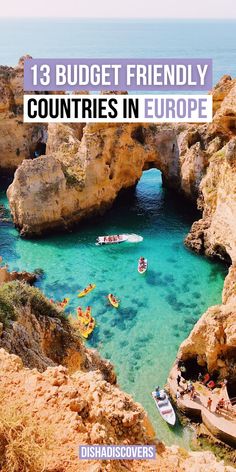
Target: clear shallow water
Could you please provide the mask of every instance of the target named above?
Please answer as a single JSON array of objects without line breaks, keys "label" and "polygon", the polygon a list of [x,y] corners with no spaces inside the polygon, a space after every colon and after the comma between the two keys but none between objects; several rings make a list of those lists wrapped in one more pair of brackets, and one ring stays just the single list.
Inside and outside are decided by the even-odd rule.
[{"label": "clear shallow water", "polygon": [[[149,393],[157,383],[164,384],[180,343],[188,334],[196,321],[208,306],[220,302],[223,279],[225,274],[222,266],[190,253],[183,245],[183,240],[194,218],[177,200],[162,189],[160,175],[156,170],[144,174],[133,196],[129,195],[128,202],[118,202],[112,210],[94,224],[87,224],[72,233],[51,236],[39,241],[26,241],[21,239],[12,224],[0,223],[0,253],[9,264],[10,268],[32,270],[39,267],[45,270],[45,276],[39,284],[47,296],[60,299],[68,295],[71,299],[69,310],[74,311],[78,303],[77,290],[94,281],[98,287],[82,301],[83,305],[91,304],[98,324],[89,344],[97,349],[114,363],[121,387],[133,395],[147,409],[159,438],[170,444],[178,442],[182,444],[188,442],[188,431],[178,427],[172,430],[160,419]],[[115,21],[39,20],[0,20],[0,64],[15,65],[21,55],[28,53],[36,57],[212,57],[214,66],[214,83],[224,74],[236,75],[235,21]],[[127,231],[142,234],[145,240],[140,245],[108,247],[95,247],[94,242],[97,235]],[[105,297],[110,290],[122,299],[121,308],[117,311],[107,306]],[[149,270],[145,277],[137,273],[137,261],[141,254],[149,258]],[[6,203],[6,197],[2,191],[1,200]]]},{"label": "clear shallow water", "polygon": [[[181,202],[162,188],[160,171],[152,170],[144,173],[135,191],[123,200],[119,200],[107,214],[93,223],[87,224],[69,234],[54,235],[41,240],[29,241],[21,239],[12,224],[2,223],[0,229],[0,253],[9,264],[11,269],[25,269],[30,271],[40,267],[45,271],[45,276],[38,284],[47,296],[58,300],[66,296],[71,297],[69,309],[74,312],[79,303],[84,307],[91,305],[98,325],[89,342],[90,346],[98,348],[102,355],[111,360],[115,366],[120,386],[141,402],[148,412],[159,438],[170,444],[178,442],[182,444],[188,442],[188,431],[177,426],[173,431],[159,417],[149,393],[158,384],[164,384],[181,342],[188,334],[199,317],[209,306],[220,302],[225,270],[220,264],[213,263],[188,251],[183,244],[183,238],[188,231],[194,217]],[[134,232],[143,236],[144,240],[141,244],[131,245],[126,244],[110,247],[96,247],[94,243],[97,235],[117,233]],[[142,277],[137,271],[137,260],[142,255],[148,258],[149,264],[148,272]],[[78,300],[77,291],[90,283],[96,283],[97,288],[84,299]],[[121,304],[118,310],[107,305],[106,296],[110,291],[121,298]],[[6,204],[6,196],[2,191],[0,200]]]},{"label": "clear shallow water", "polygon": [[20,56],[27,53],[35,57],[55,57],[59,58],[88,57],[146,58],[171,57],[181,58],[186,57],[208,57],[213,59],[214,77],[214,83],[224,74],[236,75],[236,20],[221,20],[178,20],[99,20],[57,19],[53,20],[47,19],[27,19],[17,20],[1,19],[0,24],[0,64],[13,65],[17,63]]}]

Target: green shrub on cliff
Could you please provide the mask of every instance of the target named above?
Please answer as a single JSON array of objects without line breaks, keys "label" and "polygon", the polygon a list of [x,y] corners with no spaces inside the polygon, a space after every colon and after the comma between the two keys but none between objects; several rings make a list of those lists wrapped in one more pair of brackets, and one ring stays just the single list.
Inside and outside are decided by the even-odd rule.
[{"label": "green shrub on cliff", "polygon": [[11,320],[17,319],[17,313],[20,308],[29,307],[35,316],[44,316],[55,317],[64,319],[64,313],[49,301],[39,289],[18,281],[13,281],[0,286],[0,321],[5,326],[7,326]]}]

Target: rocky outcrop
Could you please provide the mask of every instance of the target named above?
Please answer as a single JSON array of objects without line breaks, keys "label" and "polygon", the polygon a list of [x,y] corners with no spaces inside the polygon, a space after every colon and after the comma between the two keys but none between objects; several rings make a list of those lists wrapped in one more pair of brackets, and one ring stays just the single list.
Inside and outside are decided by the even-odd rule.
[{"label": "rocky outcrop", "polygon": [[23,160],[32,157],[35,150],[38,145],[46,143],[47,135],[46,131],[47,127],[36,124],[23,124],[23,70],[25,57],[22,57],[15,68],[3,66],[0,66],[0,172],[13,173],[17,167],[21,164]]},{"label": "rocky outcrop", "polygon": [[[64,366],[48,367],[43,373],[25,368],[20,358],[0,349],[0,394],[1,398],[0,413],[0,445],[1,449],[0,466],[7,472],[12,472],[13,459],[16,472],[27,472],[27,460],[32,470],[54,472],[89,472],[94,471],[121,472],[125,470],[135,471],[179,472],[188,471],[205,472],[206,468],[211,472],[230,472],[234,469],[216,461],[211,452],[200,452],[190,453],[177,447],[168,448],[155,442],[148,433],[145,425],[146,415],[141,406],[133,401],[131,397],[104,380],[99,372],[77,372],[70,374]],[[85,444],[151,444],[156,444],[157,456],[155,460],[135,461],[79,461],[78,456],[78,446]]]},{"label": "rocky outcrop", "polygon": [[223,304],[210,307],[197,323],[194,327],[189,336],[181,345],[177,357],[179,361],[192,361],[202,367],[211,374],[216,374],[217,378],[222,380],[226,377],[231,383],[236,382],[236,365],[235,361],[236,355],[236,269],[235,266],[230,268],[229,273],[225,281],[223,293]]},{"label": "rocky outcrop", "polygon": [[[16,172],[14,182],[8,190],[8,196],[15,224],[21,229],[21,234],[26,235],[40,234],[49,229],[60,227],[66,227],[91,215],[102,213],[111,205],[121,189],[133,186],[140,177],[144,168],[155,166],[162,169],[165,180],[170,186],[178,188],[180,184],[178,162],[177,156],[178,152],[175,132],[169,128],[162,129],[157,133],[156,127],[132,125],[92,124],[85,127],[81,143],[76,136],[76,129],[69,126],[57,126],[56,139],[54,127],[49,127],[49,135],[51,154],[33,161],[25,161]],[[50,139],[51,129],[55,139]]]},{"label": "rocky outcrop", "polygon": [[17,280],[28,283],[31,285],[36,282],[36,281],[38,277],[36,273],[31,273],[24,271],[20,272],[14,271],[10,272],[7,266],[3,266],[5,267],[0,267],[0,285],[11,281]]},{"label": "rocky outcrop", "polygon": [[218,257],[230,263],[236,259],[236,157],[236,86],[235,82],[226,77],[216,90],[217,98],[221,98],[221,106],[218,102],[216,113],[214,117],[214,124],[221,128],[229,137],[228,143],[219,149],[212,150],[213,152],[209,154],[209,161],[204,176],[201,181],[199,187],[200,196],[198,202],[199,207],[202,211],[202,217],[199,221],[194,223],[190,232],[186,239],[186,245],[200,253],[204,253],[211,257]]},{"label": "rocky outcrop", "polygon": [[203,208],[203,216],[201,220],[193,224],[191,231],[186,240],[186,244],[193,249],[213,257],[216,256],[228,262],[236,261],[236,240],[235,236],[236,232],[236,141],[233,137],[227,145],[211,157],[206,173],[200,184],[201,198],[201,204]]},{"label": "rocky outcrop", "polygon": [[41,371],[45,370],[49,366],[53,366],[61,364],[67,367],[70,373],[78,369],[85,370],[99,370],[105,379],[112,383],[116,382],[116,377],[113,368],[109,362],[101,359],[96,350],[86,349],[80,337],[64,315],[62,310],[58,308],[55,304],[46,299],[39,289],[17,282],[11,282],[0,286],[0,315],[1,327],[0,346],[9,352],[20,356],[25,366],[31,368],[36,368]]}]

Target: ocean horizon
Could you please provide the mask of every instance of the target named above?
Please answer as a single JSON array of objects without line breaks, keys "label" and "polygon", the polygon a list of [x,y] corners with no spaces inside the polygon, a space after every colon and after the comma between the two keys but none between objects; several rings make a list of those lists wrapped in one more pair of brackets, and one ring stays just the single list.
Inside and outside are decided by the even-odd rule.
[{"label": "ocean horizon", "polygon": [[[236,49],[232,40],[235,30],[236,20],[228,19],[224,20],[176,19],[106,19],[49,18],[44,17],[36,19],[28,18],[13,19],[5,18],[0,20],[0,64],[14,66],[22,55],[29,54],[36,58],[64,58],[72,58],[76,57],[87,58],[139,58],[191,58],[213,58],[213,81],[214,85],[225,73],[236,77]],[[9,35],[10,30],[13,34]]]}]

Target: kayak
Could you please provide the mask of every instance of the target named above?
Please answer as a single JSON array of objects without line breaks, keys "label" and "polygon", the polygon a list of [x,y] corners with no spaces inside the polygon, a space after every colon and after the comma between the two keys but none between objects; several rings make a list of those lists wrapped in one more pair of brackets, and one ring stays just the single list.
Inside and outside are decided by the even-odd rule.
[{"label": "kayak", "polygon": [[176,422],[176,415],[173,407],[165,390],[160,390],[161,395],[161,399],[156,397],[156,392],[154,391],[152,392],[152,396],[155,402],[157,408],[161,416],[166,422],[172,426],[174,426]]},{"label": "kayak", "polygon": [[80,298],[83,297],[92,291],[96,286],[95,284],[91,284],[78,294],[79,299]]},{"label": "kayak", "polygon": [[90,322],[91,318],[91,307],[87,307],[86,311],[84,314],[81,307],[78,307],[77,310],[77,316],[79,320],[82,324],[86,325]]},{"label": "kayak", "polygon": [[110,303],[113,307],[118,308],[119,306],[119,300],[115,297],[113,295],[114,299],[112,299],[112,294],[109,294],[107,297]]},{"label": "kayak", "polygon": [[95,319],[91,317],[90,321],[88,325],[87,329],[85,329],[80,331],[82,336],[87,339],[93,331],[95,327]]},{"label": "kayak", "polygon": [[147,259],[144,259],[142,262],[141,257],[138,262],[138,271],[140,274],[144,274],[147,270],[148,266],[148,262]]},{"label": "kayak", "polygon": [[64,300],[58,303],[59,307],[63,309],[65,309],[68,304],[70,299],[69,298],[65,298]]},{"label": "kayak", "polygon": [[135,234],[119,234],[117,235],[99,236],[96,241],[96,245],[105,245],[118,244],[122,243],[127,242],[135,243],[143,241],[143,237],[140,236]]}]

